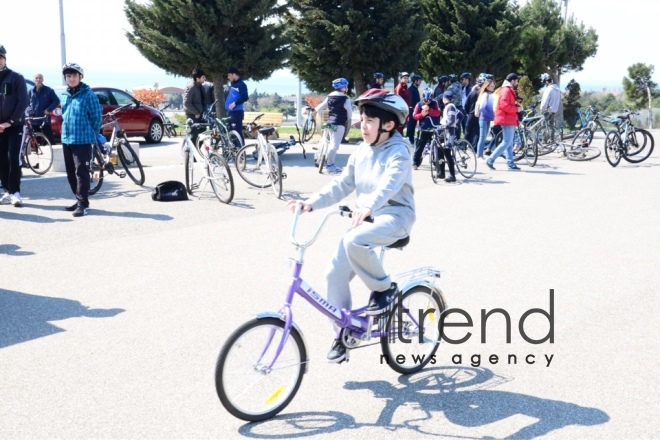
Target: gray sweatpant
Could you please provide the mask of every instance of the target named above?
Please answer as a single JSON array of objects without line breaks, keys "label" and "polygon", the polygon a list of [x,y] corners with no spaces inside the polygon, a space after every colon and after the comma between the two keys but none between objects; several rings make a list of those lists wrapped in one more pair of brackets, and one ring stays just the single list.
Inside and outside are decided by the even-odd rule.
[{"label": "gray sweatpant", "polygon": [[327,154],[326,163],[330,165],[335,163],[335,157],[337,153],[345,132],[345,127],[338,125],[335,131],[330,130],[330,143],[328,146],[328,150]]},{"label": "gray sweatpant", "polygon": [[326,273],[327,297],[329,302],[339,308],[350,309],[352,304],[349,284],[356,274],[371,291],[385,291],[391,286],[391,280],[389,276],[384,270],[378,255],[372,248],[391,244],[398,240],[407,236],[405,229],[397,222],[394,216],[385,214],[376,216],[374,223],[368,223],[364,222],[356,228],[349,230],[342,239]]}]

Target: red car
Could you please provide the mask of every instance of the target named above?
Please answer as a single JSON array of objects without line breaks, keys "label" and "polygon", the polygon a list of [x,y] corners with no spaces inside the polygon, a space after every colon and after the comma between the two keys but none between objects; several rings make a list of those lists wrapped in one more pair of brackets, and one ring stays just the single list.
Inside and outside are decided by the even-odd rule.
[{"label": "red car", "polygon": [[[148,143],[157,143],[161,141],[164,133],[163,120],[159,111],[152,107],[145,105],[127,93],[117,89],[105,87],[92,87],[102,107],[103,115],[119,107],[128,104],[132,104],[132,106],[118,113],[117,116],[120,126],[125,130],[128,137],[144,137]],[[62,120],[60,107],[51,114],[51,122],[54,136],[59,142]],[[54,90],[63,103],[65,99],[66,87],[53,87]],[[108,139],[112,131],[112,127],[104,129],[103,133]]]}]

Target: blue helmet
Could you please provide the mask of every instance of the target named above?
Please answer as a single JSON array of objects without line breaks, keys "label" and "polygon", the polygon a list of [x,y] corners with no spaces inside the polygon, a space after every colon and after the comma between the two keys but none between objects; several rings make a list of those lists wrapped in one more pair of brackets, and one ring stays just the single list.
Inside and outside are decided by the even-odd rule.
[{"label": "blue helmet", "polygon": [[375,79],[384,78],[384,74],[380,72],[376,72],[376,74],[375,72],[373,76],[374,78]]},{"label": "blue helmet", "polygon": [[469,72],[465,72],[460,75],[460,79],[469,78],[471,79],[472,78],[472,74]]},{"label": "blue helmet", "polygon": [[345,78],[337,78],[339,79],[335,79],[332,83],[332,87],[337,90],[342,89],[340,88],[348,87],[349,83]]},{"label": "blue helmet", "polygon": [[437,79],[439,83],[443,83],[447,81],[448,81],[448,77],[446,75],[442,75],[443,76],[439,76]]},{"label": "blue helmet", "polygon": [[494,79],[493,75],[485,73],[481,73],[478,77],[476,81],[478,85],[479,84],[480,85],[486,82],[486,80],[492,80]]},{"label": "blue helmet", "polygon": [[458,76],[455,74],[452,74],[448,75],[448,80],[452,82],[452,83],[458,81]]},{"label": "blue helmet", "polygon": [[424,101],[431,101],[433,98],[433,91],[429,88],[427,88],[422,91],[421,98]]}]

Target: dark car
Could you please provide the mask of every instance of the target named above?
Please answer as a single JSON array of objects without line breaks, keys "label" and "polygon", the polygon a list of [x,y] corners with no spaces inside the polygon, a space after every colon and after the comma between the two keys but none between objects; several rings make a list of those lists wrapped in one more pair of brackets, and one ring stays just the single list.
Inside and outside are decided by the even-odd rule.
[{"label": "dark car", "polygon": [[[128,104],[132,105],[116,115],[121,127],[126,131],[128,137],[144,137],[148,143],[157,143],[161,141],[164,133],[162,118],[159,111],[152,107],[145,105],[126,92],[117,89],[105,87],[91,87],[98,98],[104,115],[121,106]],[[52,113],[51,122],[55,138],[59,140],[62,121],[60,107]],[[65,99],[66,87],[53,87],[62,103]],[[112,127],[104,129],[103,133],[108,139],[112,131]]]}]

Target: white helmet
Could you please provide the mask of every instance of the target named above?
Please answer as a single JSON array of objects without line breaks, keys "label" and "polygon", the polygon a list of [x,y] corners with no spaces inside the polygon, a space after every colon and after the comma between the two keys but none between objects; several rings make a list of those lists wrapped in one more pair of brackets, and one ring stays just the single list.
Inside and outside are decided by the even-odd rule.
[{"label": "white helmet", "polygon": [[359,97],[356,99],[355,103],[360,107],[365,104],[372,105],[379,108],[394,114],[399,122],[399,125],[404,125],[409,113],[409,109],[408,105],[403,98],[385,89],[369,89]]},{"label": "white helmet", "polygon": [[541,75],[541,81],[544,83],[548,81],[550,82],[554,82],[553,81],[551,77],[548,73],[545,73]]},{"label": "white helmet", "polygon": [[67,63],[63,66],[62,71],[63,76],[67,73],[77,72],[81,74],[81,76],[84,76],[84,72],[82,68],[82,67],[75,63]]}]

